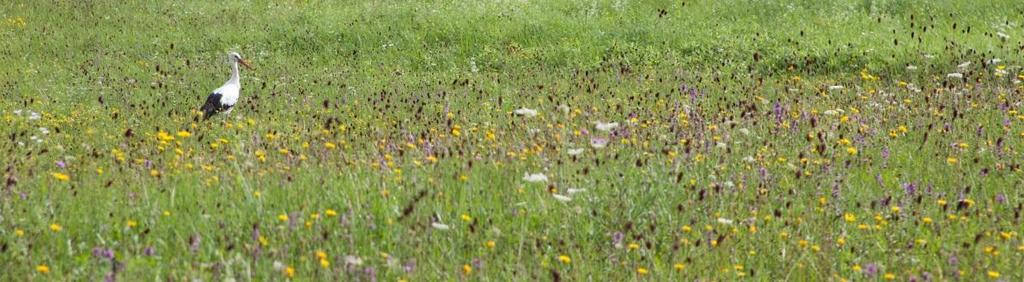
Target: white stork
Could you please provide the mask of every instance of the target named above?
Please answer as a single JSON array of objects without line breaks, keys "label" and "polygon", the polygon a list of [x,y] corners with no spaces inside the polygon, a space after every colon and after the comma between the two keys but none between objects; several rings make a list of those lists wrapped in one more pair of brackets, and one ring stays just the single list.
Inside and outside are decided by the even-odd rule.
[{"label": "white stork", "polygon": [[201,108],[204,120],[208,119],[215,114],[220,112],[229,113],[238,100],[241,86],[238,67],[239,63],[249,69],[253,68],[236,52],[229,52],[229,59],[232,63],[232,71],[230,79],[222,86],[212,91],[205,103]]}]

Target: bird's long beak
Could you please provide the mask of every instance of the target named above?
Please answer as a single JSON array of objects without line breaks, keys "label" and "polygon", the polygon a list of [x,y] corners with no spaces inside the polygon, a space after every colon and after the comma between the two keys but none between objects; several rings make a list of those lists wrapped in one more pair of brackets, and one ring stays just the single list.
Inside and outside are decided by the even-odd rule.
[{"label": "bird's long beak", "polygon": [[248,69],[252,70],[253,69],[245,60],[239,59],[238,62],[240,63]]}]

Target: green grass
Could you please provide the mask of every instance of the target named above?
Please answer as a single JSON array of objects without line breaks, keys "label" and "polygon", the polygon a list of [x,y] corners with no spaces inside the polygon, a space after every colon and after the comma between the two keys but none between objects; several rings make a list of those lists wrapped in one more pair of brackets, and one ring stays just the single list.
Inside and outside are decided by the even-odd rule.
[{"label": "green grass", "polygon": [[[98,280],[110,274],[124,280],[283,280],[293,268],[295,280],[626,280],[868,280],[921,278],[1013,281],[1023,279],[1021,147],[1023,136],[1020,87],[1023,6],[1013,1],[617,1],[398,1],[394,2],[252,1],[226,3],[19,2],[0,3],[0,147],[4,184],[0,201],[0,280]],[[243,73],[243,96],[231,115],[193,122],[208,92],[228,79],[227,51],[238,51],[256,67]],[[598,131],[594,122],[619,122],[614,132]],[[546,183],[524,182],[524,174],[545,173]],[[517,116],[514,109],[537,109],[537,117]],[[609,140],[606,148],[592,148],[594,139]],[[110,248],[115,259],[93,255]],[[952,72],[963,72],[965,79],[946,78]]]}]

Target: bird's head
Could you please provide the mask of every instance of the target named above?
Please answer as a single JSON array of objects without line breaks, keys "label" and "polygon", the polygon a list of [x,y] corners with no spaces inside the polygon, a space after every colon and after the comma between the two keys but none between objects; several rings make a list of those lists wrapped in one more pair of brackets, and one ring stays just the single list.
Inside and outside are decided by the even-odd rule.
[{"label": "bird's head", "polygon": [[243,60],[240,54],[236,52],[229,52],[229,57],[232,62],[237,62],[249,69],[253,69],[252,68],[248,63],[247,61]]}]

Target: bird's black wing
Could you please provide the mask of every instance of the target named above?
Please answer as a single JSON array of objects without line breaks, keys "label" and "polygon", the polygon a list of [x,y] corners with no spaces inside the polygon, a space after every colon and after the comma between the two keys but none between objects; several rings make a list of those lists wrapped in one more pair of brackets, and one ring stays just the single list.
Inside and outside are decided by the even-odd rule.
[{"label": "bird's black wing", "polygon": [[213,115],[223,110],[224,106],[221,102],[222,95],[219,93],[211,93],[208,97],[205,103],[201,108],[203,115],[204,120],[209,119]]}]

